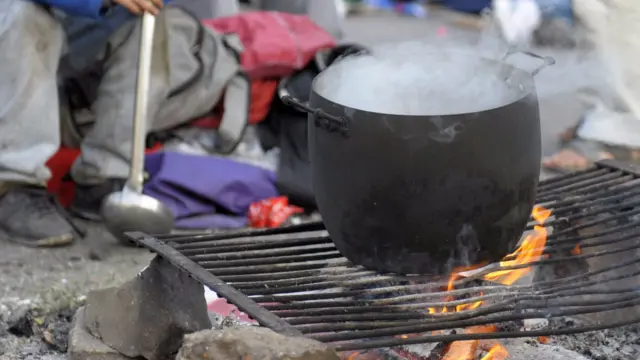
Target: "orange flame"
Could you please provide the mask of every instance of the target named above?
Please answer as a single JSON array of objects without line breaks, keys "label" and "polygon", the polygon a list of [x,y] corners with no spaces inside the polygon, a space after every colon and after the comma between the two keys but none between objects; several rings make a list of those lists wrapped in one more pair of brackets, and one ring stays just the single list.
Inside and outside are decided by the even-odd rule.
[{"label": "orange flame", "polygon": [[[460,273],[476,269],[480,267],[485,264],[466,267],[460,267],[453,270],[448,282],[446,290],[451,291],[455,289],[455,282],[461,277]],[[482,305],[482,301],[477,301],[473,303],[467,303],[456,305],[455,310],[451,311],[452,312],[459,312],[467,310],[472,310],[477,308]],[[451,312],[448,307],[444,306],[439,312],[437,308],[427,308],[428,314],[445,313]],[[457,300],[453,296],[449,296],[445,298],[445,302]],[[484,295],[481,292],[480,295]]]},{"label": "orange flame", "polygon": [[[515,251],[500,262],[500,267],[523,266],[541,259],[547,239],[547,231],[543,224],[550,217],[551,211],[541,207],[534,207],[532,215],[538,224],[534,226],[534,232],[526,236],[519,247]],[[457,341],[450,344],[442,360],[474,360],[479,343],[478,339],[468,341]],[[500,283],[504,285],[511,285],[531,271],[531,266],[516,269],[495,271],[484,276],[484,280]],[[458,312],[476,309],[482,305],[484,301],[478,301],[458,305],[452,310],[445,306],[439,311],[435,308],[428,308],[428,314],[445,313],[450,311]],[[509,354],[507,350],[500,344],[494,344],[481,360],[506,360]],[[455,281],[462,276],[459,273],[476,269],[483,265],[455,269],[449,279],[447,286],[447,291],[454,290]],[[497,331],[497,325],[476,326],[466,329],[465,333],[492,332]],[[445,301],[452,301],[457,300],[452,296],[448,296]],[[580,251],[578,245],[574,251]]]},{"label": "orange flame", "polygon": [[[527,235],[518,249],[506,257],[510,258],[514,257],[514,260],[500,261],[500,267],[506,267],[524,265],[537,261],[542,257],[547,238],[547,231],[543,224],[549,217],[552,211],[536,206],[533,210],[532,215],[539,224],[534,226],[534,233]],[[506,285],[511,285],[531,271],[531,266],[525,268],[506,270],[501,270],[493,272],[484,276],[486,280],[500,283]]]},{"label": "orange flame", "polygon": [[478,340],[469,340],[467,341],[458,341],[451,343],[447,351],[442,360],[475,360],[475,354],[477,350]]},{"label": "orange flame", "polygon": [[481,360],[505,360],[507,359],[509,354],[507,350],[501,345],[499,344],[495,344],[489,351],[486,355],[481,358]]},{"label": "orange flame", "polygon": [[[442,360],[474,360],[476,359],[475,355],[479,345],[479,340],[468,340],[466,341],[457,341],[450,344]],[[468,334],[473,333],[479,333],[494,332],[498,329],[495,325],[486,325],[482,326],[473,326],[466,329],[464,332]]]},{"label": "orange flame", "polygon": [[539,336],[537,339],[538,342],[542,344],[547,344],[551,341],[550,340],[548,337],[544,336]]},{"label": "orange flame", "polygon": [[573,250],[572,248],[571,254],[574,255],[580,255],[582,253],[581,250],[580,244],[577,244]]}]

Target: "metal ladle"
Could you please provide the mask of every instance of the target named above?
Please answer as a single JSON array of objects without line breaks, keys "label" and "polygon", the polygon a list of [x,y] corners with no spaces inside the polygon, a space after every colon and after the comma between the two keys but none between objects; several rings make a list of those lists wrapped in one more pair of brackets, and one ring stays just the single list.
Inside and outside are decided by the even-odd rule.
[{"label": "metal ladle", "polygon": [[169,233],[174,228],[175,220],[171,211],[160,201],[150,196],[143,194],[145,145],[146,141],[146,128],[148,113],[148,98],[150,83],[153,41],[156,18],[152,15],[146,12],[142,19],[142,24],[139,53],[139,58],[135,99],[135,110],[132,131],[132,139],[131,160],[129,177],[122,190],[111,194],[103,201],[101,210],[103,219],[108,230],[113,235],[120,241],[126,244],[131,244],[130,239],[124,235],[128,232],[137,231],[152,234],[158,234]]}]

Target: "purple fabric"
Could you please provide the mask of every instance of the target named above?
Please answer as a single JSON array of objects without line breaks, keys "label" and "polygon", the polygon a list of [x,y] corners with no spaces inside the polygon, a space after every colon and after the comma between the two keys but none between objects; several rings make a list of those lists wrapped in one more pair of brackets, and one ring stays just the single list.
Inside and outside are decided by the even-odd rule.
[{"label": "purple fabric", "polygon": [[246,216],[236,216],[221,214],[205,214],[203,215],[198,215],[191,217],[183,218],[178,220],[178,227],[182,229],[208,229],[212,228],[221,229],[234,229],[243,227],[247,225],[247,220]]},{"label": "purple fabric", "polygon": [[178,228],[227,228],[240,227],[246,225],[246,214],[249,206],[257,201],[279,195],[275,185],[275,173],[261,168],[227,159],[170,152],[160,152],[148,155],[144,164],[151,179],[145,184],[144,193],[158,199],[168,206],[176,217]]}]

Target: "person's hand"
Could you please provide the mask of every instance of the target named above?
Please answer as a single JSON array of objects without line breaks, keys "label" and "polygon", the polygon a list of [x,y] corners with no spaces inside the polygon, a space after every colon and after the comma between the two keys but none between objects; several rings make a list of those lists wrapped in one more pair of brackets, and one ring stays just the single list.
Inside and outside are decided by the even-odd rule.
[{"label": "person's hand", "polygon": [[132,14],[141,15],[145,12],[148,12],[154,15],[157,15],[163,6],[163,0],[113,0],[114,3],[122,6],[129,10]]}]

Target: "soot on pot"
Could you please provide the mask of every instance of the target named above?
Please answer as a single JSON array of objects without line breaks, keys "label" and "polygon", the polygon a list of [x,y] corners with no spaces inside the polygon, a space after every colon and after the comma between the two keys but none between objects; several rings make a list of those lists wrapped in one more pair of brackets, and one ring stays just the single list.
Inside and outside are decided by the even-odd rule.
[{"label": "soot on pot", "polygon": [[500,74],[501,67],[499,62],[488,60],[476,54],[459,50],[437,48],[424,42],[416,41],[378,45],[366,53],[350,56],[337,61],[317,78],[315,88],[318,94],[333,102],[356,109],[373,112],[400,115],[445,115],[477,112],[499,107],[517,100],[524,96],[524,90],[507,84]]}]

